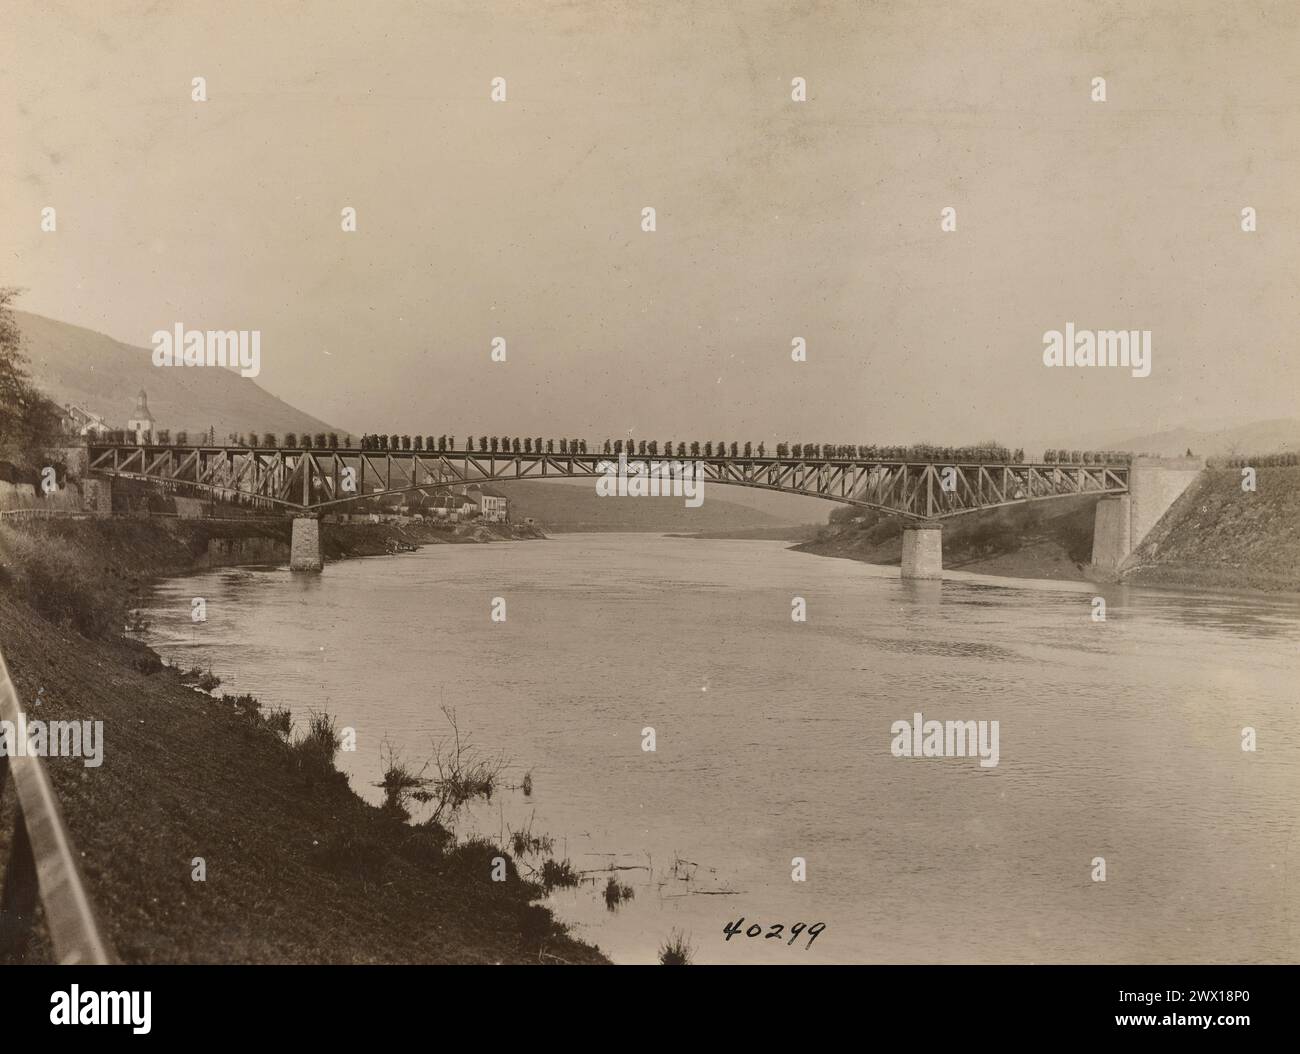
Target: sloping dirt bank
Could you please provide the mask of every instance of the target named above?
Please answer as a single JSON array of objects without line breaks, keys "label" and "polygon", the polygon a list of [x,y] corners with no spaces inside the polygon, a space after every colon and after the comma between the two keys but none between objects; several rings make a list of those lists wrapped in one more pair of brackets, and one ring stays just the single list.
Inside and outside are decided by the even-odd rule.
[{"label": "sloping dirt bank", "polygon": [[1243,488],[1244,476],[1240,468],[1207,469],[1176,502],[1132,555],[1122,577],[1132,584],[1276,592],[1300,592],[1300,466],[1258,467],[1253,490]]},{"label": "sloping dirt bank", "polygon": [[[1085,497],[998,509],[944,521],[943,556],[945,568],[1008,577],[1085,580],[1085,570],[1090,560],[1095,498]],[[796,551],[896,566],[901,562],[902,520],[870,511],[826,526],[813,540],[792,547]]]},{"label": "sloping dirt bank", "polygon": [[[1120,579],[1127,583],[1160,587],[1222,591],[1300,592],[1300,466],[1258,468],[1253,491],[1243,490],[1241,469],[1208,469],[1178,498],[1129,559]],[[1096,498],[1081,497],[994,510],[945,521],[943,539],[944,567],[997,576],[1088,581]],[[792,547],[798,551],[889,565],[900,564],[902,523],[898,518],[871,513],[825,526],[814,540]]]},{"label": "sloping dirt bank", "polygon": [[[154,575],[192,570],[210,535],[228,526],[112,520],[0,528],[0,643],[30,719],[103,721],[103,765],[87,768],[79,758],[46,759],[98,911],[121,958],[131,962],[602,962],[601,953],[564,935],[510,862],[507,882],[492,882],[492,858],[511,854],[485,843],[448,844],[438,829],[411,825],[357,797],[341,775],[304,768],[298,753],[263,720],[186,686],[144,646],[119,636],[121,614]],[[378,543],[368,524],[335,539],[354,553]],[[0,859],[7,857],[13,812],[0,810]],[[38,939],[29,958],[39,962],[49,951]],[[269,534],[220,535],[280,541],[273,529]],[[207,880],[193,880],[199,857]]]}]

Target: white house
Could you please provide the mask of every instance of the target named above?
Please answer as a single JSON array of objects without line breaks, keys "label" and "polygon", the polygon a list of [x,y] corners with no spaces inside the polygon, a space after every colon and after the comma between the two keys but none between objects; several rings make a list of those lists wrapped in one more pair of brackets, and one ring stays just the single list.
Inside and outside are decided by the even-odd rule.
[{"label": "white house", "polygon": [[506,521],[508,509],[508,499],[492,490],[481,486],[473,489],[466,494],[475,502],[478,518],[485,522],[497,523]]},{"label": "white house", "polygon": [[108,431],[108,426],[104,418],[85,407],[74,404],[66,404],[61,415],[61,429],[66,434],[84,436],[96,436]]}]

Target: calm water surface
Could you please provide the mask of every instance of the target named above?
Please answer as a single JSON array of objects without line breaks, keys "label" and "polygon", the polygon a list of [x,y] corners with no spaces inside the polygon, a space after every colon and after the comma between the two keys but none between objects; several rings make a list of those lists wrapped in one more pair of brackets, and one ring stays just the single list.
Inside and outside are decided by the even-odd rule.
[{"label": "calm water surface", "polygon": [[[1091,621],[1094,586],[954,576],[942,583],[903,583],[895,570],[790,552],[779,542],[687,540],[648,535],[562,535],[547,541],[429,547],[415,554],[332,563],[322,576],[291,575],[286,569],[226,569],[164,582],[154,596],[152,644],[174,661],[213,667],[227,692],[249,691],[304,718],[323,706],[358,733],[358,751],[339,756],[353,787],[375,802],[385,739],[418,767],[448,730],[439,705],[453,706],[477,746],[512,758],[509,783],[532,771],[532,797],[513,789],[473,809],[457,831],[493,835],[531,825],[590,879],[549,901],[580,937],[598,943],[615,961],[651,962],[671,929],[688,932],[699,962],[1295,961],[1300,955],[1300,604],[1270,599],[1107,589],[1108,621]],[[983,770],[974,759],[898,759],[890,754],[890,724],[920,711],[928,718],[1000,721],[1000,765]],[[724,937],[723,925],[738,919],[787,928],[781,939]],[[611,913],[601,894],[611,864],[635,897]],[[784,940],[795,922],[827,924],[810,949]],[[206,597],[208,622],[189,621],[193,596]],[[807,882],[791,882],[791,858],[807,859]],[[807,599],[807,623],[791,621],[792,597]],[[1242,752],[1243,727],[1257,729],[1259,751]],[[1092,859],[1106,858],[1107,882],[1091,881]],[[507,601],[506,623],[489,619],[495,596]],[[657,752],[641,751],[644,727],[656,729]]]}]

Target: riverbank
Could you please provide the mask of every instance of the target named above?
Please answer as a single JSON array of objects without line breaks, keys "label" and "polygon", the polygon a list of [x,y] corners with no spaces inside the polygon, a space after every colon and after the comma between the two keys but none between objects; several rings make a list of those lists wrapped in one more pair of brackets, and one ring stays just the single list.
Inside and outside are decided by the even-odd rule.
[{"label": "riverbank", "polygon": [[816,524],[805,524],[794,526],[739,528],[726,530],[679,533],[667,533],[665,537],[705,540],[761,540],[784,541],[800,543],[814,539],[822,528]]},{"label": "riverbank", "polygon": [[1124,583],[1209,590],[1300,593],[1300,466],[1271,466],[1255,469],[1254,490],[1243,489],[1244,480],[1241,468],[1208,468],[1173,504],[1168,512],[1136,549],[1123,572]]},{"label": "riverbank", "polygon": [[[302,751],[254,711],[195,690],[145,646],[120,635],[124,616],[156,577],[209,567],[212,540],[222,561],[288,543],[281,526],[113,519],[38,523],[19,528],[0,527],[0,641],[24,705],[33,719],[103,721],[103,765],[90,769],[72,757],[46,761],[103,925],[122,959],[128,962],[408,962],[453,963],[604,962],[598,950],[568,937],[538,900],[541,888],[520,878],[507,851],[481,840],[455,845],[437,825],[410,825],[396,813],[364,803],[332,766],[304,767]],[[348,525],[326,530],[330,558],[385,550],[388,525]],[[507,881],[492,882],[493,860],[507,860]],[[434,528],[403,525],[401,537],[411,540]],[[0,854],[7,854],[11,823],[0,823]],[[29,958],[39,962],[48,952],[40,939]],[[292,715],[299,731],[308,726],[308,714]]]},{"label": "riverbank", "polygon": [[[943,555],[945,569],[1003,577],[1085,581],[1091,553],[1095,498],[1066,498],[1057,502],[1005,507],[944,522]],[[901,519],[868,511],[823,527],[814,539],[791,547],[796,551],[890,566],[901,564]]]},{"label": "riverbank", "polygon": [[[1273,466],[1256,469],[1255,490],[1243,490],[1240,469],[1206,469],[1171,507],[1133,553],[1118,577],[1122,583],[1160,588],[1243,593],[1300,593],[1300,467]],[[1079,497],[1038,504],[1007,507],[944,522],[943,556],[945,569],[1002,577],[1074,581],[1094,581],[1091,554],[1096,497]],[[826,526],[813,540],[792,547],[797,551],[896,566],[901,562],[901,520],[869,512]]]}]

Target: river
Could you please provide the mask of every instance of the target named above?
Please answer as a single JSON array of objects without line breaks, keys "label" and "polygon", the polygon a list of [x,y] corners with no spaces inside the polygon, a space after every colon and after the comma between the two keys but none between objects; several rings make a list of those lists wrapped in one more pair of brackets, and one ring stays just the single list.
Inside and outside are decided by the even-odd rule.
[{"label": "river", "polygon": [[[549,897],[558,915],[617,962],[651,962],[671,930],[687,932],[698,962],[1295,962],[1300,948],[1300,842],[1300,604],[1293,599],[1191,594],[955,575],[941,583],[900,581],[897,570],[791,552],[781,542],[674,539],[655,535],[586,534],[532,542],[431,546],[413,554],[331,563],[322,576],[292,575],[284,568],[218,570],[162,582],[152,598],[150,643],[173,662],[213,668],[227,693],[246,691],[291,710],[301,728],[309,710],[324,708],[357,732],[357,750],[338,757],[354,788],[375,803],[385,740],[418,768],[449,729],[440,706],[455,707],[460,728],[481,750],[510,757],[509,784],[531,772],[532,796],[511,788],[472,808],[458,834],[544,833],[589,881]],[[891,725],[918,712],[938,720],[998,721],[1000,758],[992,768],[971,757],[894,757]],[[634,897],[609,911],[602,894],[611,865]],[[191,622],[191,598],[205,598],[207,622]],[[791,619],[793,597],[805,599],[806,622]],[[1094,621],[1093,595],[1106,599],[1106,621]],[[1242,750],[1244,728],[1255,729],[1257,750]],[[806,881],[792,881],[795,857],[805,861]],[[494,598],[505,599],[505,621],[493,621]],[[654,728],[655,751],[643,751],[643,729]]]}]

